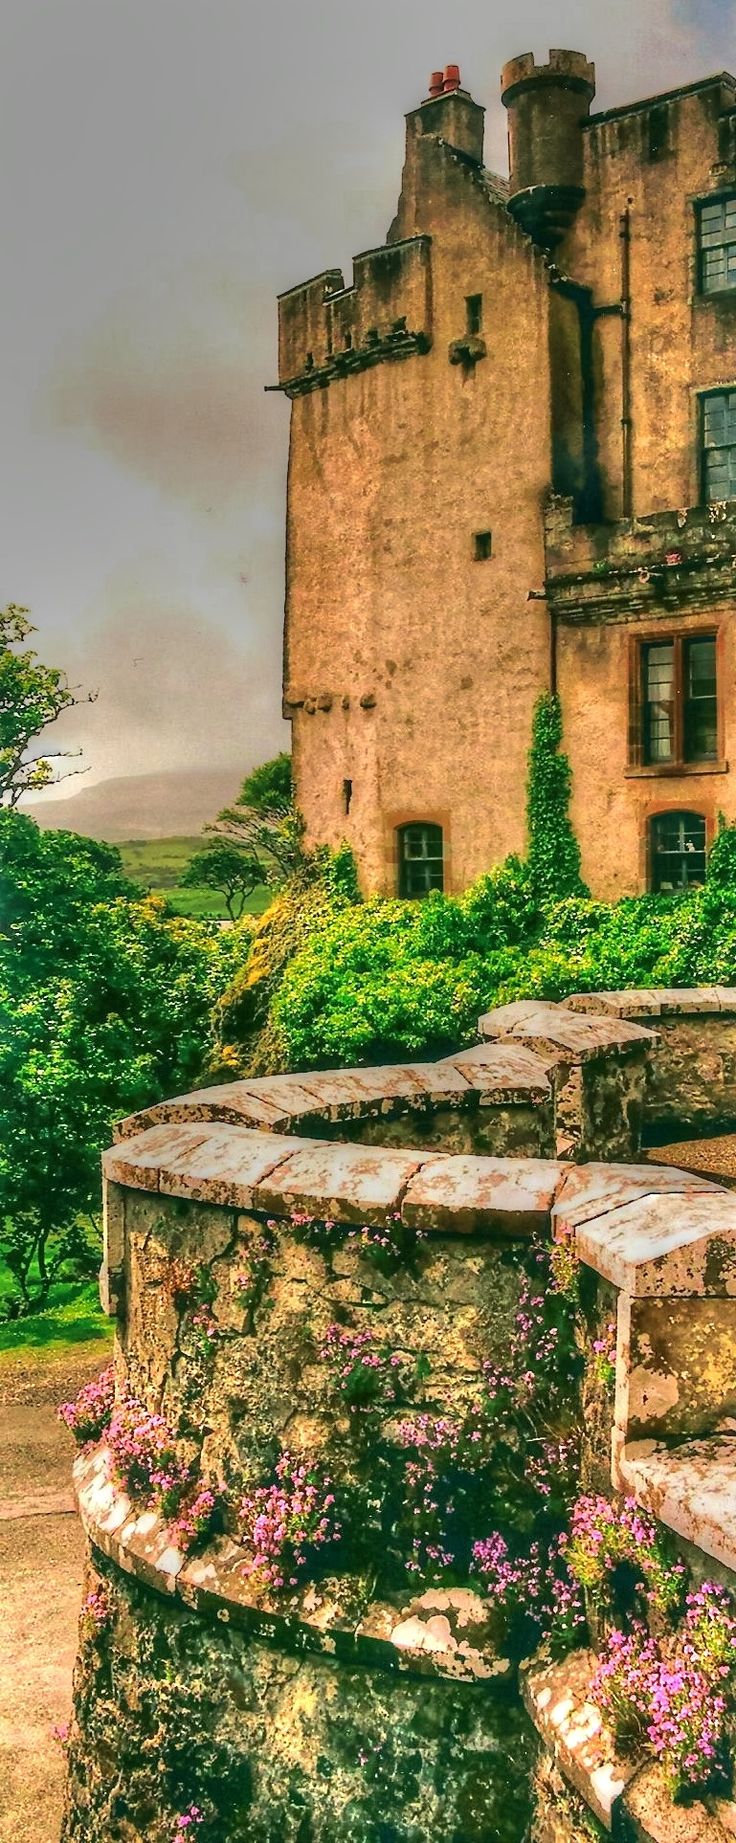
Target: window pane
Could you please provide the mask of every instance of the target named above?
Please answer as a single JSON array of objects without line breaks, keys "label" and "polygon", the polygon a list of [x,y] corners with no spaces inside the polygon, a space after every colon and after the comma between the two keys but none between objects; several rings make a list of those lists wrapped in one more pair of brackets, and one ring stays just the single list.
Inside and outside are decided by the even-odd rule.
[{"label": "window pane", "polygon": [[725,391],[711,394],[703,398],[704,485],[706,500],[710,502],[736,497],[736,391]]},{"label": "window pane", "polygon": [[664,642],[643,647],[644,754],[647,764],[671,760],[674,752],[674,646],[672,642]]},{"label": "window pane", "polygon": [[715,760],[717,755],[716,647],[714,637],[685,641],[684,650],[684,689],[685,701],[684,724],[684,757],[686,761]]},{"label": "window pane", "polygon": [[443,842],[442,827],[421,823],[412,823],[399,829],[399,893],[405,897],[423,897],[434,889],[442,890],[444,884],[443,863]]},{"label": "window pane", "polygon": [[653,890],[663,892],[687,889],[703,882],[705,878],[705,821],[702,815],[691,813],[667,813],[655,817],[651,822],[651,882]]},{"label": "window pane", "polygon": [[734,286],[736,271],[731,261],[732,244],[736,238],[736,197],[709,202],[700,208],[701,279],[703,291],[709,293]]}]

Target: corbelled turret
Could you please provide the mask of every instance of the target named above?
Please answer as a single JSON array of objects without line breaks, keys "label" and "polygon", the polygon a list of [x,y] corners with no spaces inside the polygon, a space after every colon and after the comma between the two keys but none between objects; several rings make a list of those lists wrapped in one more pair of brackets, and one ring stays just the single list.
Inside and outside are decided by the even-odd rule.
[{"label": "corbelled turret", "polygon": [[595,91],[595,68],[582,53],[551,49],[547,65],[536,65],[533,54],[527,52],[505,64],[501,77],[502,101],[508,112],[510,180],[509,209],[538,245],[552,251],[563,239],[583,199],[583,128]]}]

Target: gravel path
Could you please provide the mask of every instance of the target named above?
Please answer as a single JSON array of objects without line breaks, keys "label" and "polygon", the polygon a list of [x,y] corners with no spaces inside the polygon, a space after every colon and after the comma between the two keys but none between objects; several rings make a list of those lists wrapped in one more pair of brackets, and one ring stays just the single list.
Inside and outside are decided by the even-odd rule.
[{"label": "gravel path", "polygon": [[63,1749],[53,1736],[53,1726],[68,1721],[84,1547],[70,1489],[72,1441],[55,1414],[57,1406],[104,1366],[107,1347],[100,1342],[71,1352],[0,1354],[0,1728],[0,1843],[58,1843],[62,1805]]},{"label": "gravel path", "polygon": [[722,1182],[729,1187],[736,1187],[736,1135],[729,1134],[710,1138],[689,1140],[652,1148],[645,1154],[650,1162],[675,1165]]}]

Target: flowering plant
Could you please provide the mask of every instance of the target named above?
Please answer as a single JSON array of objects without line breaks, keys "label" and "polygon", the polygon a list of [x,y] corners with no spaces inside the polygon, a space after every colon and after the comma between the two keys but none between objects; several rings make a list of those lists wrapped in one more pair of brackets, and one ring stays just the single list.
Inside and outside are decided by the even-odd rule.
[{"label": "flowering plant", "polygon": [[345,1235],[344,1227],[333,1219],[315,1217],[304,1211],[292,1210],[290,1214],[290,1222],[295,1241],[314,1247],[327,1254],[343,1242]]},{"label": "flowering plant", "polygon": [[449,1571],[462,1577],[468,1566],[472,1531],[489,1490],[489,1462],[488,1427],[480,1409],[471,1410],[461,1419],[422,1413],[400,1422],[394,1436],[397,1447],[407,1455],[402,1474],[402,1500],[399,1510],[399,1528],[408,1542],[406,1566],[409,1573],[441,1577]]},{"label": "flowering plant", "polygon": [[76,1441],[82,1444],[98,1439],[109,1423],[113,1412],[115,1396],[114,1368],[110,1364],[100,1375],[82,1387],[74,1401],[63,1402],[58,1409],[59,1417],[73,1434]]},{"label": "flowering plant", "polygon": [[607,1719],[622,1750],[626,1752],[641,1750],[645,1744],[650,1716],[651,1701],[659,1654],[657,1645],[649,1636],[645,1627],[638,1622],[627,1632],[615,1628],[608,1634],[605,1651],[592,1684],[593,1698]]},{"label": "flowering plant", "polygon": [[676,1614],[682,1603],[686,1576],[683,1564],[672,1557],[652,1518],[631,1497],[618,1505],[599,1495],[582,1495],[574,1506],[567,1549],[567,1565],[581,1585],[588,1590],[595,1601],[634,1601],[640,1592],[649,1607],[666,1616]]},{"label": "flowering plant", "polygon": [[685,1618],[678,1633],[656,1644],[639,1624],[627,1633],[612,1631],[593,1685],[593,1695],[610,1722],[619,1745],[626,1752],[649,1750],[662,1764],[669,1789],[675,1797],[724,1786],[728,1778],[728,1718],[733,1708],[736,1671],[736,1621],[730,1596],[715,1583],[708,1583],[687,1597]]},{"label": "flowering plant", "polygon": [[80,1628],[83,1639],[92,1639],[107,1629],[111,1620],[111,1611],[104,1585],[100,1583],[98,1587],[90,1591],[83,1602],[80,1617]]},{"label": "flowering plant", "polygon": [[165,1517],[175,1512],[186,1489],[193,1483],[192,1469],[177,1448],[176,1436],[162,1416],[150,1412],[134,1398],[128,1397],[117,1406],[108,1430],[108,1444],[114,1473],[132,1496],[150,1504],[159,1504]]},{"label": "flowering plant", "polygon": [[298,1585],[299,1579],[314,1563],[320,1550],[340,1541],[343,1533],[330,1478],[322,1468],[311,1465],[284,1450],[275,1467],[275,1482],[255,1489],[244,1496],[240,1508],[240,1538],[249,1553],[243,1569],[247,1576],[259,1578],[264,1584],[277,1590]]},{"label": "flowering plant", "polygon": [[614,1385],[616,1373],[615,1361],[616,1355],[616,1328],[615,1321],[609,1321],[592,1342],[593,1370],[596,1379],[602,1387],[609,1389]]},{"label": "flowering plant", "polygon": [[241,1268],[235,1277],[234,1286],[245,1308],[248,1332],[253,1334],[255,1315],[266,1294],[271,1276],[271,1264],[275,1246],[277,1223],[270,1219],[261,1233],[251,1239],[244,1251]]},{"label": "flowering plant", "polygon": [[335,1375],[340,1392],[349,1410],[356,1413],[375,1407],[378,1403],[396,1399],[398,1392],[398,1373],[401,1363],[400,1355],[376,1344],[372,1330],[354,1331],[333,1323],[328,1327],[319,1355],[321,1360],[329,1364]]},{"label": "flowering plant", "polygon": [[480,1575],[492,1604],[506,1615],[507,1636],[521,1641],[521,1648],[529,1651],[542,1635],[551,1637],[553,1649],[566,1650],[579,1638],[585,1626],[585,1616],[580,1589],[567,1568],[562,1537],[558,1537],[543,1545],[533,1540],[524,1553],[512,1556],[506,1541],[498,1531],[473,1544],[472,1568]]},{"label": "flowering plant", "polygon": [[187,1553],[201,1542],[210,1533],[220,1501],[217,1493],[208,1485],[200,1485],[192,1489],[180,1504],[178,1514],[172,1526],[171,1533],[176,1547]]},{"label": "flowering plant", "polygon": [[380,1226],[363,1225],[360,1229],[350,1231],[348,1240],[359,1244],[360,1253],[382,1273],[394,1273],[402,1267],[411,1267],[415,1264],[420,1245],[425,1239],[425,1232],[405,1223],[399,1210],[388,1213],[384,1224]]},{"label": "flowering plant", "polygon": [[192,1830],[204,1823],[204,1814],[199,1806],[191,1803],[185,1812],[180,1814],[176,1820],[172,1843],[180,1843],[181,1839],[187,1837]]}]

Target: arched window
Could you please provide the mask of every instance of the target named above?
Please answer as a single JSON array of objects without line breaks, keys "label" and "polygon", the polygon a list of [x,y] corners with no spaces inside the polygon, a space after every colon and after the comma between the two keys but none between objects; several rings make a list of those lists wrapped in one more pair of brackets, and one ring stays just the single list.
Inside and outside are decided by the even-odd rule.
[{"label": "arched window", "polygon": [[671,811],[655,815],[650,821],[650,887],[653,892],[668,892],[687,889],[703,883],[705,879],[706,853],[706,823],[703,815],[686,811]]},{"label": "arched window", "polygon": [[442,890],[444,882],[443,847],[443,835],[441,826],[424,822],[413,822],[397,828],[398,856],[398,886],[400,896],[408,898],[424,897],[433,890]]}]

